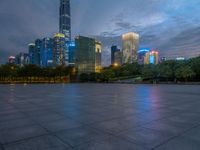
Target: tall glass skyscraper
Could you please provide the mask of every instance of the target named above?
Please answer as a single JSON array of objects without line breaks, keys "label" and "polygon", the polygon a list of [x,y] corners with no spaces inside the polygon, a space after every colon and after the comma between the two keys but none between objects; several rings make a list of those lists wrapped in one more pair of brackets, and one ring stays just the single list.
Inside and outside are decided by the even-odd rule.
[{"label": "tall glass skyscraper", "polygon": [[71,37],[71,20],[70,5],[70,0],[60,0],[60,23],[59,32],[65,35],[66,41],[70,41]]}]

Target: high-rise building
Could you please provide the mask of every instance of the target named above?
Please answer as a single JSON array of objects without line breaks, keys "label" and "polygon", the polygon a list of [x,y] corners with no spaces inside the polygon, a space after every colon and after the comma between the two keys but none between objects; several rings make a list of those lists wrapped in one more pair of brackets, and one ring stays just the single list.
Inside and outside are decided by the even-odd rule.
[{"label": "high-rise building", "polygon": [[40,39],[36,39],[35,42],[35,47],[34,58],[35,60],[34,64],[40,66],[40,55],[42,47],[42,40]]},{"label": "high-rise building", "polygon": [[70,5],[70,0],[60,0],[60,18],[58,19],[60,19],[59,23],[60,21],[59,26],[59,32],[64,34],[66,39],[66,41],[70,41],[71,37],[71,20]]},{"label": "high-rise building", "polygon": [[29,54],[25,53],[18,53],[20,54],[16,55],[16,64],[20,66],[21,67],[25,66],[26,65],[30,64],[30,61]]},{"label": "high-rise building", "polygon": [[115,67],[120,66],[122,65],[123,61],[122,62],[123,55],[121,51],[118,51],[114,53],[114,64],[113,64]]},{"label": "high-rise building", "polygon": [[116,45],[113,45],[111,48],[111,65],[114,65],[115,61],[115,53],[120,51],[120,49],[118,49]]},{"label": "high-rise building", "polygon": [[147,53],[151,50],[148,48],[141,48],[138,52],[138,63],[142,65],[143,63],[144,65],[144,61],[146,54]]},{"label": "high-rise building", "polygon": [[100,72],[101,68],[101,57],[102,49],[101,42],[96,41],[95,39],[81,36],[79,36],[75,38],[75,42],[76,46],[75,51],[75,61],[77,69],[79,74],[84,73],[89,73]]},{"label": "high-rise building", "polygon": [[158,64],[159,60],[158,52],[154,50],[150,50],[152,51],[147,52],[144,58],[144,64]]},{"label": "high-rise building", "polygon": [[68,65],[70,66],[74,66],[75,64],[75,41],[70,41],[66,42],[66,45],[69,56],[69,61]]},{"label": "high-rise building", "polygon": [[35,43],[30,43],[28,46],[29,52],[30,62],[28,63],[32,64],[36,64],[36,48]]},{"label": "high-rise building", "polygon": [[122,45],[123,49],[122,47],[123,53],[123,63],[130,63],[137,62],[137,55],[139,44],[139,34],[132,32],[128,33],[127,33],[123,35],[122,36],[122,43],[123,41]]},{"label": "high-rise building", "polygon": [[53,66],[66,65],[68,65],[68,55],[66,47],[65,36],[65,35],[61,33],[57,33],[54,35],[53,42]]},{"label": "high-rise building", "polygon": [[43,67],[49,67],[53,65],[53,40],[50,38],[44,38],[42,41],[42,46],[40,54],[40,66]]}]

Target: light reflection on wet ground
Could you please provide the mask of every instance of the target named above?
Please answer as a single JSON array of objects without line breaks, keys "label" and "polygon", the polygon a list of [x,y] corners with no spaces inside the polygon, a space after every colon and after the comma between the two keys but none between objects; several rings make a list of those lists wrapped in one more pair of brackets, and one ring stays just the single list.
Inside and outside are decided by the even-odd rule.
[{"label": "light reflection on wet ground", "polygon": [[0,149],[13,150],[42,150],[47,149],[53,150],[80,149],[89,150],[91,149],[100,150],[153,149],[194,149],[198,149],[200,145],[200,86],[184,85],[143,85],[109,84],[60,84],[54,85],[0,85]]}]

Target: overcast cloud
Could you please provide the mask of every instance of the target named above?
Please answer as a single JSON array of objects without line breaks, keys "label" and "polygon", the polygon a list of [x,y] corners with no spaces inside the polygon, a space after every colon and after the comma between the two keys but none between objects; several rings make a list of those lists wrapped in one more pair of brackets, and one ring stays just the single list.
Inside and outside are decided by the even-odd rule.
[{"label": "overcast cloud", "polygon": [[[71,0],[72,22],[72,31],[73,37],[77,35],[94,36],[101,40],[102,40],[104,49],[103,55],[104,61],[104,65],[108,65],[110,61],[110,45],[115,44],[121,46],[120,36],[124,33],[132,31],[140,33],[140,47],[148,47],[156,49],[160,52],[160,56],[171,57],[181,56],[188,57],[193,57],[200,54],[200,0],[120,0]],[[28,43],[33,42],[36,38],[51,37],[54,33],[58,31],[59,7],[59,0],[0,0],[0,63],[4,63],[9,55],[14,55],[20,52],[26,52]]]}]

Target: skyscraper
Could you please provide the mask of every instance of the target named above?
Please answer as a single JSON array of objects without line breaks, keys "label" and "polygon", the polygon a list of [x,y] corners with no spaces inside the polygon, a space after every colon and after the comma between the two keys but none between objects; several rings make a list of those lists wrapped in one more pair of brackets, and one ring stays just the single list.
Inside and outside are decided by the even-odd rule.
[{"label": "skyscraper", "polygon": [[52,66],[53,62],[53,40],[50,38],[44,38],[42,41],[42,46],[40,54],[40,66],[43,67],[47,67]]},{"label": "skyscraper", "polygon": [[25,53],[18,53],[20,54],[16,55],[16,64],[21,67],[25,66],[26,65],[30,64],[30,59],[29,54]]},{"label": "skyscraper", "polygon": [[28,46],[29,51],[30,63],[31,64],[36,64],[36,59],[35,61],[36,53],[35,55],[36,47],[35,43],[30,43]]},{"label": "skyscraper", "polygon": [[95,39],[81,36],[79,36],[75,38],[75,42],[76,46],[75,53],[76,65],[79,74],[84,73],[89,73],[100,72],[101,66],[101,57],[102,49],[101,42],[96,41]]},{"label": "skyscraper", "polygon": [[34,57],[35,61],[34,64],[40,66],[40,54],[42,46],[42,40],[40,39],[36,39],[35,42],[35,48]]},{"label": "skyscraper", "polygon": [[117,67],[122,65],[122,59],[123,55],[121,51],[118,51],[114,53],[114,62],[113,66]]},{"label": "skyscraper", "polygon": [[132,32],[128,33],[127,33],[123,35],[122,36],[123,46],[122,51],[123,49],[123,63],[130,63],[128,64],[135,62],[137,62],[137,55],[139,44],[139,34]]},{"label": "skyscraper", "polygon": [[66,48],[65,39],[65,35],[60,33],[56,33],[54,36],[53,41],[53,65],[56,66],[63,65],[67,65],[68,61],[68,57],[67,59],[68,56]]},{"label": "skyscraper", "polygon": [[70,0],[60,0],[60,16],[59,20],[60,18],[59,25],[59,32],[64,34],[66,39],[66,41],[70,41],[71,37],[71,20],[70,5]]},{"label": "skyscraper", "polygon": [[111,48],[111,65],[114,65],[115,61],[115,53],[120,51],[120,49],[118,49],[116,45],[113,45]]},{"label": "skyscraper", "polygon": [[74,66],[75,64],[75,41],[70,41],[66,42],[66,47],[68,52],[69,58],[69,64],[67,65]]}]

